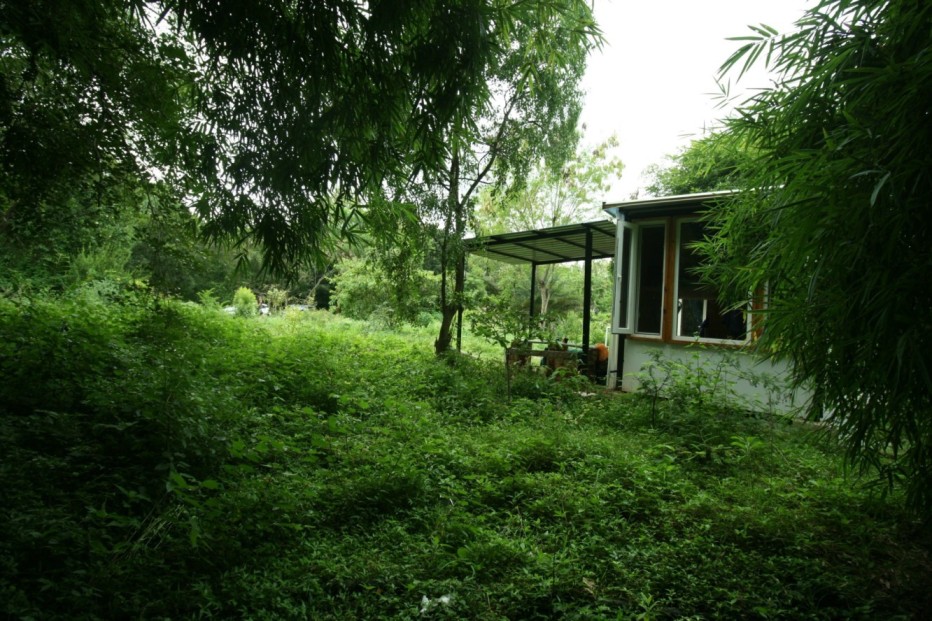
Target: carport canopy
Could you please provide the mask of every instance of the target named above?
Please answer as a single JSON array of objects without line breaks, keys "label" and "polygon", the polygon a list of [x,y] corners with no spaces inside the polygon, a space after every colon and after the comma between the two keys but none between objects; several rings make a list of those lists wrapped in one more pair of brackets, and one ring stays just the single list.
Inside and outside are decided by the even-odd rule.
[{"label": "carport canopy", "polygon": [[[591,222],[581,223],[527,231],[484,236],[466,240],[468,251],[474,255],[482,256],[512,264],[528,263],[534,265],[540,265],[607,258],[613,257],[615,252],[615,223],[609,219]],[[587,235],[591,235],[591,254],[587,254]]]},{"label": "carport canopy", "polygon": [[542,265],[580,261],[584,262],[583,343],[584,354],[588,353],[590,338],[590,329],[592,274],[591,264],[594,259],[612,258],[615,253],[615,238],[616,226],[614,221],[602,220],[527,231],[484,236],[466,240],[467,251],[472,254],[512,264],[531,264],[531,275],[530,316],[535,315],[536,281],[536,267]]}]

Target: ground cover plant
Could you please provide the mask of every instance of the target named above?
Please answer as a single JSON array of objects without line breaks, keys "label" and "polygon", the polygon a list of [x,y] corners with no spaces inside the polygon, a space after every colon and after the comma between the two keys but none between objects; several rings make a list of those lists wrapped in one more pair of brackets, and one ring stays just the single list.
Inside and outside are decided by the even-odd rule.
[{"label": "ground cover plant", "polygon": [[391,334],[321,311],[287,312],[278,317],[238,318],[210,308],[161,299],[130,286],[89,287],[67,297],[0,300],[0,489],[0,614],[8,618],[429,619],[910,619],[932,609],[928,531],[902,510],[899,497],[879,497],[847,475],[830,441],[807,424],[731,410],[710,398],[647,399],[598,393],[569,377],[557,382],[532,372],[515,377],[508,401],[501,358],[487,354],[438,360],[431,350],[432,329]]}]

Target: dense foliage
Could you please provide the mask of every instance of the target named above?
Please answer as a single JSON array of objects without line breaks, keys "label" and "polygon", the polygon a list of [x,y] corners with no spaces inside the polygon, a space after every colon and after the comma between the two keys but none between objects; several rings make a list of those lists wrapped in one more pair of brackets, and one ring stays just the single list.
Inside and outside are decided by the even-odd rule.
[{"label": "dense foliage", "polygon": [[5,617],[55,619],[136,618],[494,619],[741,618],[917,618],[929,609],[929,543],[891,499],[879,500],[847,479],[838,457],[803,425],[731,411],[727,404],[681,391],[676,399],[654,403],[610,394],[578,395],[583,386],[569,377],[558,383],[534,372],[514,375],[509,400],[501,362],[464,357],[446,365],[428,352],[434,329],[389,336],[323,312],[287,312],[280,318],[242,319],[200,306],[155,298],[135,288],[97,287],[60,299],[7,299],[0,302],[0,487],[0,613]]},{"label": "dense foliage", "polygon": [[424,324],[430,322],[433,313],[437,312],[437,291],[439,276],[427,270],[415,269],[405,278],[399,278],[397,273],[390,273],[380,268],[380,264],[360,259],[346,259],[339,264],[338,272],[331,281],[336,291],[332,298],[332,309],[354,319],[378,319],[393,326],[403,322]]},{"label": "dense foliage", "polygon": [[726,286],[731,299],[740,299],[750,291],[768,292],[762,345],[772,353],[793,359],[797,381],[810,384],[815,391],[812,416],[828,418],[839,431],[850,461],[879,475],[886,485],[903,484],[913,508],[932,516],[932,300],[929,276],[932,266],[932,120],[932,4],[907,0],[826,0],[807,12],[795,33],[782,37],[762,26],[727,64],[744,67],[765,56],[781,76],[775,86],[756,95],[727,126],[732,137],[758,150],[746,170],[748,191],[718,213],[714,222],[720,233],[706,247],[711,263],[708,275]]},{"label": "dense foliage", "polygon": [[[0,3],[0,232],[42,225],[67,204],[79,222],[91,221],[110,207],[125,211],[144,199],[149,208],[180,201],[197,210],[208,238],[256,241],[270,270],[283,271],[298,259],[321,259],[332,234],[352,237],[359,205],[388,210],[389,203],[369,202],[387,186],[400,187],[416,176],[445,168],[453,137],[472,127],[494,99],[491,86],[508,56],[513,74],[526,76],[526,83],[546,82],[549,64],[561,66],[549,53],[541,27],[560,21],[584,49],[594,28],[588,4],[580,1],[503,3],[486,0],[357,3],[338,0],[285,0],[233,4],[208,0],[155,1],[135,0],[42,0]],[[509,55],[521,36],[538,54]],[[168,194],[168,200],[150,201],[152,193]]]},{"label": "dense foliage", "polygon": [[[802,379],[813,377],[840,425],[823,427],[747,411],[704,369],[656,365],[645,398],[600,393],[573,375],[545,376],[536,365],[504,372],[501,352],[466,334],[467,355],[438,360],[427,351],[437,330],[450,341],[450,316],[468,295],[459,244],[471,216],[472,196],[495,164],[499,182],[521,180],[533,161],[564,162],[574,139],[578,81],[594,30],[587,2],[420,1],[414,2],[44,0],[0,4],[0,485],[0,617],[30,619],[196,618],[327,619],[910,618],[929,611],[929,532],[903,509],[900,495],[878,496],[850,479],[830,440],[840,438],[885,475],[907,475],[909,500],[928,505],[928,293],[918,286],[927,267],[926,174],[924,97],[929,9],[903,2],[856,4],[867,13],[809,22],[810,33],[834,35],[830,43],[798,36],[777,46],[840,54],[811,90],[766,93],[741,121],[766,161],[790,180],[767,202],[730,210],[720,226],[739,230],[721,257],[765,257],[733,285],[747,289],[765,276],[775,301],[766,336],[773,351],[795,356]],[[353,238],[359,214],[388,235],[370,233],[378,256],[369,264],[347,259],[336,281],[341,309],[352,298],[371,320],[390,290],[392,314],[428,325],[422,331],[389,319],[397,333],[325,312],[283,307],[296,295],[306,302],[339,267],[328,235]],[[796,263],[767,262],[767,244],[783,242],[773,206],[810,228],[785,232],[801,250]],[[248,271],[231,277],[231,262],[280,270],[326,251],[330,261],[285,283]],[[428,272],[440,273],[442,322],[426,311]],[[489,285],[475,272],[476,298],[505,303],[506,278]],[[892,84],[904,88],[898,118],[878,103]],[[195,235],[234,238],[238,253],[203,245]],[[417,204],[408,212],[377,195],[386,189]],[[793,160],[825,167],[794,178]],[[783,331],[805,306],[803,334]],[[874,165],[838,182],[852,161]],[[799,113],[793,122],[768,105],[775,102]],[[516,327],[486,326],[506,342]],[[257,292],[274,313],[257,317]],[[794,286],[799,273],[808,278],[808,298]],[[612,280],[605,272],[599,297],[607,300]],[[174,292],[203,303],[183,302],[154,292]],[[858,278],[823,257],[848,261]],[[909,133],[896,121],[909,115],[916,121]]]},{"label": "dense foliage", "polygon": [[717,132],[693,141],[674,155],[667,156],[665,164],[650,166],[646,172],[652,180],[645,189],[649,195],[661,197],[715,191],[734,190],[742,186],[742,168],[752,161],[753,149],[728,132]]}]

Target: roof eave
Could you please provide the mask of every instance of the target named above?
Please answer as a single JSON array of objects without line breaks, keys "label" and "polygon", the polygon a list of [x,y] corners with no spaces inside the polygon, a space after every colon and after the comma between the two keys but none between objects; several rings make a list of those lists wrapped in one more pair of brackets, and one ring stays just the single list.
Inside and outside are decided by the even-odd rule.
[{"label": "roof eave", "polygon": [[616,219],[623,214],[626,218],[673,215],[693,211],[697,211],[711,201],[734,195],[737,190],[725,190],[663,197],[659,197],[611,203],[603,203],[603,210]]}]

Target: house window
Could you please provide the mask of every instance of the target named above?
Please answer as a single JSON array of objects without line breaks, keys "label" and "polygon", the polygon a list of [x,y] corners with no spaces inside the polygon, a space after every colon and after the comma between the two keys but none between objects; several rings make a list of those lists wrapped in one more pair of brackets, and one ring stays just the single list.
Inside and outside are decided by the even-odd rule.
[{"label": "house window", "polygon": [[617,275],[614,332],[624,334],[631,334],[660,339],[667,342],[701,340],[705,342],[744,342],[750,334],[747,307],[720,304],[717,289],[702,282],[697,272],[703,258],[695,249],[695,243],[702,240],[706,233],[704,224],[694,217],[637,222],[619,221],[619,241],[620,263]]},{"label": "house window", "polygon": [[638,260],[637,317],[635,333],[661,335],[661,323],[663,302],[664,280],[665,228],[663,224],[644,225],[639,228]]},{"label": "house window", "polygon": [[734,305],[722,306],[719,301],[719,293],[717,289],[702,282],[696,271],[700,267],[701,257],[694,247],[695,243],[701,241],[705,235],[705,225],[698,221],[679,221],[677,240],[676,305],[674,333],[676,337],[685,338],[736,340],[745,340],[747,333],[747,314],[742,308],[734,308]]}]

